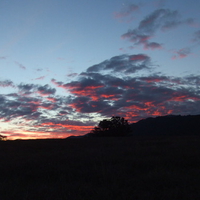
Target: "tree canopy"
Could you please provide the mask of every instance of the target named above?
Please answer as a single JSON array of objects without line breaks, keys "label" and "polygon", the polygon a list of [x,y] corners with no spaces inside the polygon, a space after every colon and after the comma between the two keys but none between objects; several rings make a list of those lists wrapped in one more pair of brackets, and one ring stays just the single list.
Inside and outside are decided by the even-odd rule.
[{"label": "tree canopy", "polygon": [[131,129],[129,124],[127,119],[126,121],[123,117],[115,116],[114,116],[109,119],[105,119],[99,122],[98,126],[94,128],[91,132],[94,136],[127,136]]}]

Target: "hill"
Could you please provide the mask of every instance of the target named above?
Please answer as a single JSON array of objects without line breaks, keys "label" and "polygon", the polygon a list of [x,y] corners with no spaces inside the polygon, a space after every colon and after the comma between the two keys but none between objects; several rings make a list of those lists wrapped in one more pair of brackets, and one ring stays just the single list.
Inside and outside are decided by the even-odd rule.
[{"label": "hill", "polygon": [[177,115],[170,115],[166,116],[161,116],[154,118],[151,117],[146,119],[141,120],[136,123],[131,124],[132,134],[132,135],[149,136],[170,136],[175,135],[173,136],[190,135],[200,135],[200,115],[189,115],[185,116]]}]

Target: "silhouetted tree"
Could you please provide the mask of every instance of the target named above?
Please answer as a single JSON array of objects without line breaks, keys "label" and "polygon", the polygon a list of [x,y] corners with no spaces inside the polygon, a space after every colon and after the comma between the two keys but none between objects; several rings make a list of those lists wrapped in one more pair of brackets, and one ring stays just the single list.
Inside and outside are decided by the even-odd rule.
[{"label": "silhouetted tree", "polygon": [[129,120],[126,120],[122,117],[117,116],[113,116],[113,117],[109,119],[105,119],[101,121],[100,121],[99,125],[92,130],[90,135],[99,136],[127,136],[131,129],[129,124],[128,121]]},{"label": "silhouetted tree", "polygon": [[6,136],[0,135],[0,141],[4,141],[8,138]]}]

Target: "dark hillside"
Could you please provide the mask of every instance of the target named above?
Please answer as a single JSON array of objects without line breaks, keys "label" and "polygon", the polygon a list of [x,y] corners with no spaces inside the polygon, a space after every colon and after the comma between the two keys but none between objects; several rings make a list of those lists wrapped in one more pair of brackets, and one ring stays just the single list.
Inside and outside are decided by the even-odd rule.
[{"label": "dark hillside", "polygon": [[140,136],[149,135],[170,135],[168,136],[175,135],[179,136],[184,135],[200,135],[200,115],[193,115],[183,116],[177,115],[179,116],[173,115],[167,115],[169,116],[164,116],[153,118],[149,118],[138,121],[137,123],[131,124],[131,127],[133,131],[133,135],[142,135]]}]

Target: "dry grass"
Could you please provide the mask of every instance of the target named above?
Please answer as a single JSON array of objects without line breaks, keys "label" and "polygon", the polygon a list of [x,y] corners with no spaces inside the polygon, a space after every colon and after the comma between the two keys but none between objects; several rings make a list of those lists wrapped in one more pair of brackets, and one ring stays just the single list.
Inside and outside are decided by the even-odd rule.
[{"label": "dry grass", "polygon": [[200,137],[146,137],[102,138],[83,138],[77,139],[55,140],[12,141],[0,142],[0,196],[1,200],[21,199],[24,200],[52,200],[91,200],[108,200],[113,199],[117,200],[140,199],[150,200],[157,199],[161,200],[172,199],[200,199]]}]

